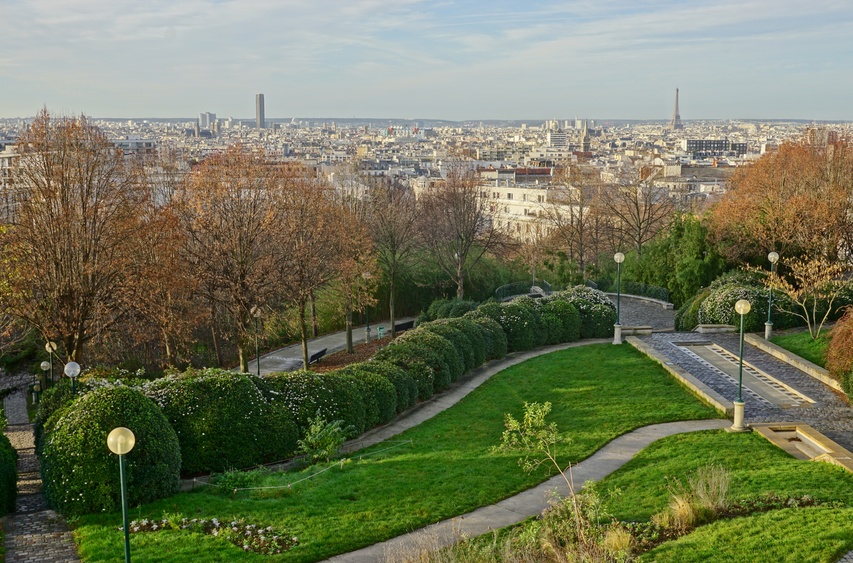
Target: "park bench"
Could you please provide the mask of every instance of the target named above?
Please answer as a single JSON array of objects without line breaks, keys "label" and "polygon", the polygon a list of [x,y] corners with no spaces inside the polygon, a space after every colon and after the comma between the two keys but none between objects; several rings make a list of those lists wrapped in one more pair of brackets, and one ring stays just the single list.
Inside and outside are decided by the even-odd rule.
[{"label": "park bench", "polygon": [[317,362],[326,354],[327,348],[325,348],[313,354],[309,357],[309,361],[308,363],[309,365],[313,364]]},{"label": "park bench", "polygon": [[408,330],[413,329],[415,320],[394,324],[395,333],[399,333]]}]

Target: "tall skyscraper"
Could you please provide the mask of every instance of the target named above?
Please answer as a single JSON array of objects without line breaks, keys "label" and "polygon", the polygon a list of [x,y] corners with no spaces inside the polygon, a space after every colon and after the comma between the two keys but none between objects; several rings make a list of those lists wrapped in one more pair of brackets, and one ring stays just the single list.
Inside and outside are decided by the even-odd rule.
[{"label": "tall skyscraper", "polygon": [[674,113],[669,127],[673,130],[683,130],[684,127],[680,117],[679,110],[679,89],[676,87],[675,105],[674,109]]},{"label": "tall skyscraper", "polygon": [[261,129],[265,128],[264,98],[264,94],[256,94],[256,128]]}]

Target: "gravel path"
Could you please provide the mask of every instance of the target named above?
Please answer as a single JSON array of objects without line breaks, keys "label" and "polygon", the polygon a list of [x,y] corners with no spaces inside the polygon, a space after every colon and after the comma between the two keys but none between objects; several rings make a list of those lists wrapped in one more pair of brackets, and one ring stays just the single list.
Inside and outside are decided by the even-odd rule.
[{"label": "gravel path", "polygon": [[18,492],[16,512],[10,515],[5,524],[5,563],[59,563],[80,561],[73,539],[73,535],[62,517],[46,507],[41,490],[41,480],[38,459],[35,454],[33,432],[26,410],[26,387],[32,380],[32,376],[4,377],[4,388],[16,388],[15,392],[6,397],[4,406],[8,424],[6,435],[18,453]]}]

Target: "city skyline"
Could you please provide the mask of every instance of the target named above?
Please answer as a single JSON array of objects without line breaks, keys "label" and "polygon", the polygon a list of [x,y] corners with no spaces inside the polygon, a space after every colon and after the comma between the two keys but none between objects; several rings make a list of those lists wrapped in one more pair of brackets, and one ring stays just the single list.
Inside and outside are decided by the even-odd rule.
[{"label": "city skyline", "polygon": [[246,2],[183,0],[126,5],[97,0],[75,1],[67,5],[56,0],[7,3],[0,25],[0,72],[4,85],[0,117],[33,116],[43,105],[58,113],[84,113],[97,117],[179,117],[208,112],[244,119],[254,115],[253,95],[266,93],[266,115],[273,119],[297,116],[322,116],[465,120],[589,117],[667,121],[671,117],[675,88],[680,88],[681,119],[798,119],[826,121],[853,120],[849,99],[853,93],[853,9],[843,1],[794,2],[713,0],[694,7],[675,0],[626,2],[449,2],[358,0],[344,4],[330,0],[310,4],[261,0]]}]

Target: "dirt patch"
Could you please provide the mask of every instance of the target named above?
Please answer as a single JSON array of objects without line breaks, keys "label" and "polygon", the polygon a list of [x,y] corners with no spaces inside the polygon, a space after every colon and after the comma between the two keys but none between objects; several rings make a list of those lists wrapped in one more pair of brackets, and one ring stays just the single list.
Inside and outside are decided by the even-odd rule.
[{"label": "dirt patch", "polygon": [[375,354],[377,350],[388,344],[391,340],[391,336],[387,336],[380,340],[376,339],[368,343],[362,343],[354,346],[354,352],[350,354],[344,350],[324,357],[317,363],[310,367],[311,371],[322,373],[339,369],[351,364],[368,360]]}]

